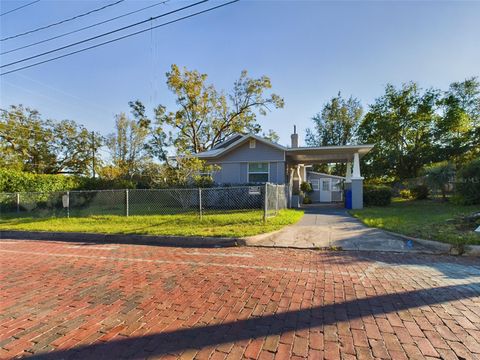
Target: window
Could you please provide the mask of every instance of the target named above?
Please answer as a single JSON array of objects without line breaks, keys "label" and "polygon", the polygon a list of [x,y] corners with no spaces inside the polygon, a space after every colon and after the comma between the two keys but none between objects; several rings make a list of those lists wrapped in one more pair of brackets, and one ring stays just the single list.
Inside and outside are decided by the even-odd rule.
[{"label": "window", "polygon": [[339,191],[343,190],[341,188],[341,180],[333,180],[332,183],[332,190],[335,191]]},{"label": "window", "polygon": [[249,148],[255,148],[256,146],[256,140],[254,139],[250,139],[249,144]]},{"label": "window", "polygon": [[269,163],[249,163],[248,166],[248,182],[251,183],[264,183],[269,181]]},{"label": "window", "polygon": [[322,191],[330,191],[330,181],[325,179],[326,180],[322,180]]},{"label": "window", "polygon": [[320,180],[312,180],[311,183],[313,191],[318,191],[320,190],[319,181]]}]

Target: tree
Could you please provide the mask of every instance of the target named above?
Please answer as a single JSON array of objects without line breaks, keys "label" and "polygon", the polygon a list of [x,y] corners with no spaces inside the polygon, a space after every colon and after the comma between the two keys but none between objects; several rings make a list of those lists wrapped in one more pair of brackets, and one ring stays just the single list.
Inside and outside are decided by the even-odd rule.
[{"label": "tree", "polygon": [[407,83],[397,89],[391,83],[386,86],[385,93],[372,104],[359,127],[358,133],[360,142],[374,144],[374,148],[364,159],[363,172],[371,177],[388,178],[399,180],[417,177],[425,164],[443,160],[437,150],[438,146],[433,139],[433,133],[439,120],[438,105],[441,95],[438,90],[430,89],[423,91],[414,83]]},{"label": "tree", "polygon": [[312,146],[322,146],[345,145],[355,142],[355,135],[362,116],[363,110],[359,100],[351,96],[347,99],[344,99],[339,91],[337,96],[332,98],[329,102],[324,105],[321,113],[317,113],[312,119],[314,123],[314,129],[307,129],[306,140],[307,145]]},{"label": "tree", "polygon": [[284,104],[283,99],[275,94],[266,95],[265,92],[271,88],[271,81],[266,75],[256,79],[248,77],[247,71],[242,71],[240,77],[234,84],[233,89],[228,95],[223,92],[217,91],[213,85],[207,83],[207,75],[194,70],[181,69],[176,65],[172,65],[170,70],[167,74],[167,86],[175,95],[178,108],[172,111],[167,111],[166,106],[160,105],[155,109],[155,121],[150,121],[145,115],[145,108],[139,100],[130,103],[135,115],[147,126],[152,127],[152,138],[149,143],[150,151],[164,156],[166,147],[174,146],[178,153],[197,153],[208,150],[235,133],[259,133],[261,128],[257,121],[258,114],[264,115],[272,108],[282,108]]},{"label": "tree", "polygon": [[[339,91],[338,95],[325,104],[321,112],[316,114],[312,119],[314,123],[313,129],[306,129],[306,143],[310,146],[323,146],[344,145],[353,144],[356,140],[356,133],[362,116],[363,110],[359,100],[351,96],[347,99],[343,98]],[[317,171],[331,173],[344,176],[346,169],[345,164],[338,163],[331,167],[327,164],[315,165],[313,170]]]},{"label": "tree", "polygon": [[272,142],[277,143],[279,142],[280,138],[278,134],[272,129],[269,129],[267,133],[264,132],[262,135],[262,137]]},{"label": "tree", "polygon": [[436,140],[439,142],[444,159],[452,159],[459,163],[461,163],[472,159],[480,153],[480,82],[474,77],[460,82],[455,82],[451,84],[448,91],[446,91],[441,102],[442,117],[438,124],[435,135]]},{"label": "tree", "polygon": [[141,172],[142,167],[150,158],[145,148],[145,141],[148,135],[148,129],[137,122],[137,121],[128,119],[124,112],[116,116],[115,127],[115,133],[111,133],[107,138],[106,144],[110,151],[112,159],[112,164],[115,169],[110,169],[109,173],[123,178],[130,179]]},{"label": "tree", "polygon": [[58,122],[42,119],[38,111],[18,105],[19,106],[11,106],[9,111],[3,111],[0,115],[0,151],[2,155],[0,159],[0,166],[29,172],[51,174],[65,173],[86,174],[90,173],[93,160],[93,145],[97,148],[102,145],[103,139],[97,132],[93,134],[84,127],[70,120],[65,120]]}]

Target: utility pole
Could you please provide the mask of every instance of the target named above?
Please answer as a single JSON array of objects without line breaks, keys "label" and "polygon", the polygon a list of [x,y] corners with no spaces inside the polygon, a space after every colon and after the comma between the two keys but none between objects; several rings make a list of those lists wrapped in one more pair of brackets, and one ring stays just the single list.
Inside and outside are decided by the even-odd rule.
[{"label": "utility pole", "polygon": [[92,150],[92,176],[94,179],[96,175],[95,172],[95,136],[94,131],[91,131]]}]

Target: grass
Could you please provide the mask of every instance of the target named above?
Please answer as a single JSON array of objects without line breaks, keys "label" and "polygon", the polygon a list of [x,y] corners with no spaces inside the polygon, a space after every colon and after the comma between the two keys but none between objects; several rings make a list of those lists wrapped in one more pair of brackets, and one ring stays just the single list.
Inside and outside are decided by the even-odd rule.
[{"label": "grass", "polygon": [[462,222],[461,216],[468,215],[474,212],[480,211],[479,205],[467,206],[457,205],[450,202],[442,202],[438,200],[408,201],[398,199],[394,199],[393,203],[389,206],[385,207],[373,207],[360,210],[351,211],[352,215],[358,218],[368,226],[380,228],[409,236],[432,240],[453,244],[461,243],[472,244],[480,244],[480,234],[473,232],[474,228],[479,224]]},{"label": "grass", "polygon": [[255,210],[243,212],[234,212],[218,214],[207,214],[200,220],[198,214],[153,215],[143,216],[126,216],[109,215],[82,217],[58,218],[35,218],[29,217],[0,219],[0,230],[43,231],[74,232],[81,232],[115,234],[132,234],[155,235],[184,236],[242,237],[274,231],[298,221],[303,215],[302,211],[286,209],[280,211],[277,216],[267,219],[266,225],[262,222],[262,210]]}]

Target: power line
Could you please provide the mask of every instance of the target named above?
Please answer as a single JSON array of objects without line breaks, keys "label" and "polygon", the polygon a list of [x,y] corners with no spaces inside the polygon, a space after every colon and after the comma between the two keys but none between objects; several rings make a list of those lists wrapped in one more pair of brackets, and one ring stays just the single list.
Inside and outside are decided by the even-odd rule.
[{"label": "power line", "polygon": [[0,76],[5,75],[36,66],[69,56],[79,53],[111,43],[143,33],[158,28],[174,23],[196,16],[205,13],[215,10],[222,7],[230,5],[241,0],[232,0],[232,1],[198,12],[165,23],[152,27],[142,30],[120,37],[101,43],[85,48],[65,54],[49,59],[25,66],[12,70],[0,74]]},{"label": "power line", "polygon": [[0,14],[0,17],[16,11],[26,7],[34,4],[40,1],[41,0],[36,0],[29,3],[13,9]]},{"label": "power line", "polygon": [[19,47],[0,53],[0,55],[4,55],[10,53],[33,46],[47,42],[72,34],[88,29],[110,22],[142,11],[167,3],[170,0],[165,0],[165,1],[141,8],[137,10],[126,13],[122,15],[118,16],[87,26],[55,36],[36,42],[23,46]]},{"label": "power line", "polygon": [[120,3],[126,1],[124,0],[119,0],[113,3],[109,4],[108,4],[102,7],[91,10],[85,13],[80,14],[57,22],[31,30],[18,34],[1,39],[0,40],[1,41],[5,41],[11,39],[16,38],[32,33],[46,29],[55,26],[59,25],[63,23],[71,21],[88,15],[105,9],[109,7],[114,6]]},{"label": "power line", "polygon": [[159,18],[190,8],[209,1],[210,0],[201,0],[201,1],[176,9],[142,21],[132,24],[101,34],[82,40],[54,49],[35,55],[28,57],[9,63],[0,66],[0,68],[4,68],[13,65],[46,55],[78,45],[87,42],[124,30],[129,28],[134,27]]}]

